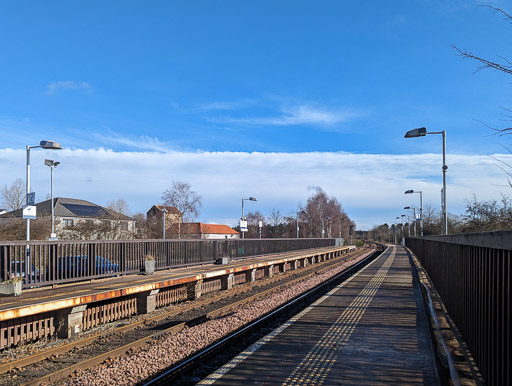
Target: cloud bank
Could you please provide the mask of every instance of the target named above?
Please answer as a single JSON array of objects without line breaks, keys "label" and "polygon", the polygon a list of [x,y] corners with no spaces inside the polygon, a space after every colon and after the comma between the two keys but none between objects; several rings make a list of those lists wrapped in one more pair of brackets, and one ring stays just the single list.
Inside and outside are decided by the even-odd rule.
[{"label": "cloud bank", "polygon": [[[54,172],[55,196],[81,198],[103,205],[109,200],[123,198],[127,200],[133,213],[146,211],[154,204],[160,203],[162,192],[169,187],[173,179],[187,181],[203,198],[203,209],[199,220],[234,225],[240,216],[241,197],[256,196],[259,202],[249,203],[245,211],[258,210],[267,215],[273,207],[285,214],[290,213],[311,194],[309,186],[321,186],[329,195],[337,197],[350,217],[363,229],[392,220],[404,212],[403,206],[418,204],[416,195],[404,195],[404,190],[423,190],[424,203],[439,207],[442,181],[440,154],[393,155],[385,154],[322,153],[318,152],[300,153],[190,152],[117,152],[104,149],[47,151],[40,149],[32,152],[32,185],[37,201],[44,200],[50,189],[50,169],[44,166],[44,159],[49,158],[62,162]],[[496,161],[489,156],[449,155],[448,160],[448,211],[459,215],[464,212],[465,200],[476,194],[478,199],[499,198],[501,192],[510,192],[504,172],[496,166]],[[10,184],[17,178],[25,179],[25,149],[0,149],[0,186]],[[512,154],[496,154],[492,156],[512,165]]]}]

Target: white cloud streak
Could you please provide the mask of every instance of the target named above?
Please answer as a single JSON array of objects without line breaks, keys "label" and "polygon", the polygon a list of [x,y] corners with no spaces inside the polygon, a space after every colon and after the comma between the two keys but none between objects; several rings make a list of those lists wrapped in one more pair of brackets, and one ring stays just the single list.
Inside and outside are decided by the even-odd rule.
[{"label": "white cloud streak", "polygon": [[[108,200],[126,198],[133,212],[146,212],[153,204],[160,203],[162,192],[169,187],[173,179],[187,181],[203,198],[203,211],[199,220],[234,225],[241,214],[240,199],[244,196],[256,196],[259,202],[249,204],[245,211],[258,210],[267,215],[273,207],[286,214],[296,208],[299,202],[305,203],[311,192],[307,187],[320,186],[330,195],[337,197],[350,217],[363,229],[392,220],[404,212],[402,208],[408,205],[418,205],[417,198],[404,195],[404,190],[423,190],[424,203],[439,207],[442,180],[441,157],[437,154],[400,155],[336,153],[256,153],[234,152],[116,152],[104,149],[48,151],[40,149],[32,152],[32,185],[38,201],[43,199],[49,191],[50,170],[44,166],[44,158],[50,158],[62,162],[54,172],[55,196],[79,198],[105,205]],[[480,200],[499,198],[500,192],[508,193],[511,189],[499,185],[506,185],[506,176],[490,156],[450,155],[448,159],[448,208],[450,213],[464,213],[465,201],[475,193]],[[17,178],[25,178],[25,149],[0,149],[0,186],[11,183]],[[496,157],[512,165],[512,155],[498,154]]]},{"label": "white cloud streak", "polygon": [[348,110],[332,110],[303,104],[291,107],[283,107],[280,115],[272,117],[223,117],[211,119],[211,121],[218,123],[243,124],[254,126],[262,126],[266,125],[281,126],[303,125],[307,124],[311,125],[330,126],[342,123],[358,116],[356,112]]},{"label": "white cloud streak", "polygon": [[81,90],[89,92],[92,92],[93,90],[92,86],[88,82],[65,81],[58,81],[50,83],[47,87],[47,95],[53,95],[62,90]]}]

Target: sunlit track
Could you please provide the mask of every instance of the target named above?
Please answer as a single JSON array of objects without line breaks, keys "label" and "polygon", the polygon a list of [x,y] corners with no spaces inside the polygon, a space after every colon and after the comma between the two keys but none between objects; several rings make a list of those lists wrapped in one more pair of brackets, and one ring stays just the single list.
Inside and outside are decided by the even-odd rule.
[{"label": "sunlit track", "polygon": [[[169,370],[153,380],[147,383],[147,385],[154,385],[167,384],[182,376],[184,372],[188,372],[192,369],[198,366],[206,359],[233,345],[236,340],[238,340],[254,331],[259,329],[271,320],[281,317],[289,313],[292,308],[299,305],[302,307],[307,306],[308,302],[317,297],[331,287],[351,273],[359,269],[373,259],[380,253],[373,249],[371,253],[367,254],[366,258],[335,275],[301,295],[297,297],[270,313],[265,315],[242,329],[237,331],[216,344],[198,353],[193,357],[177,366]],[[209,384],[207,379],[200,384]]]},{"label": "sunlit track", "polygon": [[[248,286],[241,286],[230,291],[223,291],[220,295],[193,303],[147,319],[101,334],[97,335],[27,358],[0,367],[0,371],[4,372],[11,368],[20,368],[42,360],[46,357],[54,356],[74,348],[88,345],[101,339],[105,339],[116,334],[128,332],[138,328],[156,323],[179,313],[184,313],[190,310],[199,308],[246,291]],[[54,382],[78,371],[95,365],[115,356],[121,355],[131,348],[142,346],[156,337],[178,331],[188,324],[200,323],[201,320],[205,320],[226,312],[232,308],[266,295],[277,290],[274,288],[248,298],[208,312],[187,322],[183,322],[149,335],[138,340],[109,351],[83,362],[61,369],[57,373],[44,376],[31,381],[19,382],[29,384],[39,384],[43,382]],[[285,283],[288,287],[296,282],[305,280],[308,276],[313,276],[324,270],[329,270],[331,266],[355,257],[365,250],[345,255],[295,271],[290,271],[286,274],[259,282],[252,283],[253,288],[275,282],[281,281],[286,277],[302,273],[303,276]]]}]

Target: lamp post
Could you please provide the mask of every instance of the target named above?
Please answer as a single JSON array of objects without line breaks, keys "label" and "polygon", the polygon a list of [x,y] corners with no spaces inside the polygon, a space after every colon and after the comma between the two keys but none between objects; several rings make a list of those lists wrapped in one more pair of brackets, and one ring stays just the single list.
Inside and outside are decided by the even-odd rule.
[{"label": "lamp post", "polygon": [[56,240],[56,237],[54,223],[54,205],[53,184],[53,171],[60,163],[60,162],[47,159],[45,159],[45,165],[50,167],[51,173],[51,233],[50,240]]},{"label": "lamp post", "polygon": [[[244,210],[244,201],[258,201],[257,198],[253,197],[248,197],[250,198],[242,198],[242,214],[241,221],[245,221]],[[242,235],[242,239],[244,239],[244,234],[246,233],[241,230]]]},{"label": "lamp post", "polygon": [[397,224],[398,224],[396,220],[399,220],[400,219],[399,215],[397,218],[396,216],[395,223],[395,232],[394,243],[396,246],[397,242]]},{"label": "lamp post", "polygon": [[298,218],[300,214],[307,214],[307,212],[303,210],[302,210],[298,212],[296,212],[296,222],[297,228],[296,226],[297,234],[296,238],[298,239],[299,237],[299,225]]},{"label": "lamp post", "polygon": [[329,222],[330,218],[331,217],[324,217],[326,218],[322,218],[322,238],[325,238],[325,229],[324,220],[328,220]]},{"label": "lamp post", "polygon": [[[30,149],[36,148],[51,149],[53,150],[62,149],[61,145],[54,141],[50,141],[42,140],[38,146],[26,146],[26,205],[29,206],[30,182]],[[30,242],[30,219],[27,218],[26,227],[26,240]],[[27,251],[29,254],[29,247],[27,244]]]},{"label": "lamp post", "polygon": [[422,205],[422,191],[421,191],[408,190],[403,193],[406,194],[419,193],[420,195],[420,237],[423,237],[423,224]]},{"label": "lamp post", "polygon": [[[403,208],[408,210],[412,209],[413,211],[414,229],[414,236],[417,237],[416,217],[416,208],[414,207],[407,206]],[[410,235],[410,228],[409,230],[409,237]]]},{"label": "lamp post", "polygon": [[162,232],[163,236],[162,237],[164,241],[166,238],[166,228],[165,223],[166,213],[168,213],[168,211],[165,206],[166,205],[163,205],[162,210],[163,227]]},{"label": "lamp post", "polygon": [[405,237],[404,226],[404,222],[405,214],[403,214],[399,217],[401,217],[401,225],[402,233],[401,231],[402,235],[402,246],[405,246]]},{"label": "lamp post", "polygon": [[438,132],[427,132],[427,128],[423,127],[408,131],[404,137],[407,138],[412,138],[416,137],[425,136],[428,134],[442,134],[443,164],[442,169],[443,175],[443,179],[442,202],[443,222],[444,234],[447,235],[448,233],[447,208],[447,199],[446,178],[446,174],[448,167],[446,164],[446,132],[445,130]]}]

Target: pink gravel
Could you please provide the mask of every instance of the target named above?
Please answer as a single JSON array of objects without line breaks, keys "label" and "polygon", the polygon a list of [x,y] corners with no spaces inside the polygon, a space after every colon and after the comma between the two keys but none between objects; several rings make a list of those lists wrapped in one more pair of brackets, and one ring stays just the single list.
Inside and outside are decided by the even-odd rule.
[{"label": "pink gravel", "polygon": [[332,270],[315,276],[272,295],[234,310],[229,314],[190,328],[186,328],[175,334],[163,337],[144,347],[110,362],[85,371],[80,376],[65,380],[66,385],[133,385],[146,379],[182,360],[200,349],[204,348],[233,331],[285,303],[300,294],[310,289],[373,253],[375,249],[369,249],[366,253],[351,261],[343,263]]}]

